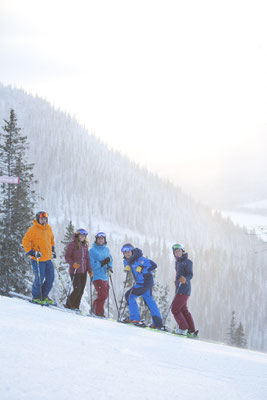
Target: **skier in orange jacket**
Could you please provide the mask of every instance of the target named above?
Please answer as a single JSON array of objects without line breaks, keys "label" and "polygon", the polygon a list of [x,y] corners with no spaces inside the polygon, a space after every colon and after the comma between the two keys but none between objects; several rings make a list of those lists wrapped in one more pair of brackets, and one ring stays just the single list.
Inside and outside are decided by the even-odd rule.
[{"label": "skier in orange jacket", "polygon": [[49,293],[53,285],[54,279],[54,267],[51,258],[56,258],[54,237],[52,229],[48,222],[48,215],[45,211],[41,211],[36,214],[36,218],[33,222],[33,226],[28,229],[22,241],[22,244],[27,255],[31,255],[31,262],[35,278],[32,287],[32,292],[33,302],[41,304],[47,304],[45,303],[53,304],[54,302],[48,296]]}]

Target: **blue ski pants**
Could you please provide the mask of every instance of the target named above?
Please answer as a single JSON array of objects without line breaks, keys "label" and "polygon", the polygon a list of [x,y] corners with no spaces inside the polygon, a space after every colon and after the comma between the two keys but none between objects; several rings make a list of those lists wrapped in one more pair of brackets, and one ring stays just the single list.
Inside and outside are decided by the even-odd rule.
[{"label": "blue ski pants", "polygon": [[[39,261],[39,268],[36,260],[31,259],[31,262],[34,274],[34,280],[32,288],[32,294],[33,298],[43,298],[47,297],[53,285],[54,279],[54,266],[51,260],[50,260],[43,262]],[[40,286],[40,280],[41,282],[41,289]],[[39,276],[39,271],[40,273],[40,279]]]},{"label": "blue ski pants", "polygon": [[135,287],[127,291],[125,295],[126,301],[127,301],[130,315],[129,317],[131,320],[140,321],[140,315],[138,306],[136,300],[140,296],[142,296],[144,300],[150,311],[154,326],[157,327],[162,327],[162,318],[159,310],[155,301],[152,296],[152,288],[147,289],[147,287]]}]

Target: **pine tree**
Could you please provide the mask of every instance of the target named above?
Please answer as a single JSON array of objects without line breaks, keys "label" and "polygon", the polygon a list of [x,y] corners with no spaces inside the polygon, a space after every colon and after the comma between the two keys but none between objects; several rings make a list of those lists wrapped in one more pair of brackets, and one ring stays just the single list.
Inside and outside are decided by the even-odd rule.
[{"label": "pine tree", "polygon": [[123,291],[124,295],[122,297],[118,302],[118,306],[120,311],[120,318],[122,319],[126,318],[128,310],[128,307],[126,303],[125,297],[125,293],[133,287],[134,279],[131,271],[127,271],[126,273],[125,271],[125,276],[123,282]]},{"label": "pine tree", "polygon": [[75,233],[75,229],[72,223],[72,221],[70,221],[66,229],[66,231],[64,236],[64,240],[60,242],[64,245],[61,256],[60,257],[61,262],[65,263],[65,254],[67,246],[72,240],[73,234]]},{"label": "pine tree", "polygon": [[19,177],[20,181],[19,185],[2,184],[0,188],[0,294],[7,294],[9,290],[15,290],[26,294],[30,285],[31,270],[29,260],[26,256],[21,244],[22,239],[26,231],[31,225],[33,218],[33,210],[36,197],[33,185],[35,183],[32,171],[34,165],[27,162],[26,153],[28,149],[27,137],[21,135],[21,129],[17,125],[17,119],[14,110],[11,108],[9,121],[4,120],[5,124],[1,137],[0,146],[1,169],[0,174],[7,176],[14,176]]},{"label": "pine tree", "polygon": [[230,328],[228,332],[228,344],[234,346],[235,346],[236,340],[236,324],[235,311],[232,311],[232,315],[230,324]]},{"label": "pine tree", "polygon": [[69,293],[70,287],[70,283],[68,263],[65,260],[65,254],[67,246],[73,239],[73,234],[76,232],[71,220],[66,228],[66,230],[63,241],[61,241],[64,247],[60,256],[60,264],[57,268],[57,272],[55,276],[56,282],[51,292],[54,298],[58,304],[62,304],[66,302],[66,298]]},{"label": "pine tree", "polygon": [[247,347],[247,343],[242,323],[240,322],[237,328],[236,329],[236,324],[235,311],[232,311],[232,316],[230,325],[230,329],[228,333],[228,344],[232,346],[235,346],[245,348]]},{"label": "pine tree", "polygon": [[166,285],[164,286],[158,283],[155,286],[154,297],[157,304],[159,308],[163,319],[164,319],[166,315],[169,308],[169,300],[168,302],[169,296],[169,289],[168,285]]},{"label": "pine tree", "polygon": [[235,335],[236,341],[235,339],[235,344],[237,347],[246,348],[247,346],[247,342],[244,331],[242,323],[240,321],[240,323],[237,329],[236,330]]}]

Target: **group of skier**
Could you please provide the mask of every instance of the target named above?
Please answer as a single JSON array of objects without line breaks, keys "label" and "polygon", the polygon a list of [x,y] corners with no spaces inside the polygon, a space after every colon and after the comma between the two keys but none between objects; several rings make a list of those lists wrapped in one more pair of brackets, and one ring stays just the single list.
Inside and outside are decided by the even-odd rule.
[{"label": "group of skier", "polygon": [[[79,309],[87,278],[87,272],[98,294],[92,304],[92,311],[95,315],[104,317],[104,307],[109,291],[109,282],[110,276],[113,271],[113,259],[107,246],[107,240],[105,232],[100,232],[95,235],[95,241],[89,250],[88,232],[84,229],[78,229],[74,234],[72,240],[67,246],[65,254],[66,261],[69,265],[69,272],[72,284],[72,292],[67,295],[65,307],[71,309]],[[35,219],[22,240],[22,244],[27,255],[31,256],[31,262],[34,275],[34,281],[32,287],[32,297],[34,303],[43,304],[51,304],[55,303],[48,296],[54,282],[54,265],[51,259],[56,258],[54,235],[51,227],[48,223],[48,213],[40,210],[36,215]],[[155,262],[143,256],[142,250],[127,242],[121,249],[123,256],[124,272],[133,276],[133,286],[124,294],[129,310],[129,316],[124,318],[122,322],[140,324],[140,314],[136,299],[141,296],[150,311],[153,322],[151,326],[157,329],[161,329],[164,322],[158,307],[152,295],[152,289],[154,282],[152,273],[157,267]],[[175,260],[176,279],[175,284],[175,296],[170,307],[178,326],[175,332],[184,335],[192,335],[197,334],[192,316],[187,307],[187,302],[191,293],[191,280],[193,276],[193,265],[182,244],[174,244],[172,249]],[[120,317],[125,316],[122,311]]]}]

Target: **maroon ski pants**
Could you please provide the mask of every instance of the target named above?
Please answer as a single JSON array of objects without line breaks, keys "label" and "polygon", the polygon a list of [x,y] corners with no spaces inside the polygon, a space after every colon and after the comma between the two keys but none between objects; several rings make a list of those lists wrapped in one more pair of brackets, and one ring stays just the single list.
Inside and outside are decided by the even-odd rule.
[{"label": "maroon ski pants", "polygon": [[108,281],[100,280],[96,280],[94,281],[93,282],[94,286],[97,292],[97,298],[94,300],[93,305],[93,309],[96,315],[104,315],[104,303],[108,296],[109,288]]},{"label": "maroon ski pants", "polygon": [[171,310],[177,323],[178,323],[180,329],[184,330],[187,329],[190,331],[194,332],[195,331],[195,327],[194,322],[192,316],[187,307],[187,302],[189,298],[189,296],[185,294],[177,294],[173,302]]}]

